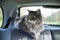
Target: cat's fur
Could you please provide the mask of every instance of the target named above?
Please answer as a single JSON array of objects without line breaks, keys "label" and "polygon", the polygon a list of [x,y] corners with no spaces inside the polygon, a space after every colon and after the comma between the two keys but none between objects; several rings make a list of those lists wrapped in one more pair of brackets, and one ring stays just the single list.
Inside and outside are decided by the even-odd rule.
[{"label": "cat's fur", "polygon": [[42,18],[40,9],[36,10],[38,11],[29,11],[28,9],[29,13],[28,15],[23,17],[18,20],[16,18],[15,23],[15,27],[26,32],[30,34],[33,38],[38,39],[38,37],[43,30],[42,22]]}]

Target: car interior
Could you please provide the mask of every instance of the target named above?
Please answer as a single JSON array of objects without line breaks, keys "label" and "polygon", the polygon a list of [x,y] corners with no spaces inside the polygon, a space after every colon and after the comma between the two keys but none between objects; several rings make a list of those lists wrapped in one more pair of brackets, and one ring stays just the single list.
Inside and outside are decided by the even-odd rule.
[{"label": "car interior", "polygon": [[[34,7],[30,9],[33,9],[35,6],[39,6],[37,8],[40,8],[41,5],[43,8],[44,11],[42,11],[44,13],[43,16],[45,13],[48,13],[48,15],[46,14],[46,16],[44,16],[45,18],[46,16],[50,16],[50,14],[49,13],[51,13],[54,10],[55,13],[57,10],[60,10],[60,0],[0,0],[0,6],[2,9],[3,22],[2,22],[2,26],[0,27],[0,40],[34,40],[28,33],[25,32],[17,29],[18,29],[14,28],[15,17],[16,19],[19,20],[21,16],[22,17],[23,14],[21,14],[21,11],[22,9],[25,10],[25,9],[27,10],[26,7]],[[54,24],[52,23],[51,25],[50,23],[45,23],[45,24],[43,24],[44,25],[44,31],[41,33],[41,36],[40,35],[38,40],[60,40],[60,24],[59,24],[60,22],[59,16],[60,16],[59,14],[60,14],[59,12],[57,14],[56,13],[54,17],[55,17],[56,20],[56,17],[55,16],[57,16],[57,14],[58,14],[59,16],[58,16],[57,22],[59,22],[58,24],[56,23]],[[50,18],[50,17],[49,17],[49,21],[51,18],[54,19],[53,17]],[[53,20],[52,22],[54,21],[55,23],[56,21]],[[25,11],[22,11],[22,13]],[[52,16],[54,16],[52,15]],[[29,8],[28,8],[29,9]],[[26,11],[25,12],[26,12]],[[54,13],[53,13],[54,14]],[[16,24],[16,23],[15,24]]]}]

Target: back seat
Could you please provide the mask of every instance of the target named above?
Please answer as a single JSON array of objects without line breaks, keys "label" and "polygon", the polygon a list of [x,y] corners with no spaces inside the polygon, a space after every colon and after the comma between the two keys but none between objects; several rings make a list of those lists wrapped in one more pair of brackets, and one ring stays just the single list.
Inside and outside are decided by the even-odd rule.
[{"label": "back seat", "polygon": [[[0,40],[35,40],[27,33],[22,31],[15,28],[11,28],[13,29],[0,29]],[[39,37],[39,39],[37,40],[52,40],[51,37],[50,31],[48,30],[44,30],[46,31],[43,31]]]},{"label": "back seat", "polygon": [[[30,38],[32,37],[28,34],[22,31],[15,28],[9,29],[4,29],[0,28],[0,40],[20,40],[18,39],[23,40],[24,39],[29,40],[33,40],[33,38]],[[39,38],[39,40],[41,39],[40,38],[42,39],[41,40],[52,40],[51,36],[52,36],[50,32],[50,30],[46,30],[42,32],[41,35],[42,37]],[[52,30],[52,31],[54,35],[54,39],[56,40],[60,40],[60,30]]]},{"label": "back seat", "polygon": [[0,40],[11,40],[11,31],[8,29],[1,29],[0,27]]},{"label": "back seat", "polygon": [[[36,40],[34,39],[27,33],[23,31],[17,29],[13,29],[11,35],[11,39],[14,40]],[[44,30],[46,31],[43,31],[39,37],[39,39],[37,40],[52,40],[50,31],[48,30]]]}]

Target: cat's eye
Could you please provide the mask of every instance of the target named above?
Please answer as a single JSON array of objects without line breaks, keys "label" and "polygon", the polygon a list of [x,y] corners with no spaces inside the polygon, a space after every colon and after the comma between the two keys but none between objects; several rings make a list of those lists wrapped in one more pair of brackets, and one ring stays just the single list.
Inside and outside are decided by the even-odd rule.
[{"label": "cat's eye", "polygon": [[[28,15],[30,13],[26,10],[34,11],[38,11],[36,10],[40,9],[43,21],[44,24],[49,24],[56,25],[60,25],[60,8],[46,8],[42,6],[29,6],[31,7],[27,6],[29,7],[23,7],[19,10],[21,10],[20,14],[21,13],[20,15],[21,17],[25,15]],[[35,19],[35,16],[34,17]]]}]

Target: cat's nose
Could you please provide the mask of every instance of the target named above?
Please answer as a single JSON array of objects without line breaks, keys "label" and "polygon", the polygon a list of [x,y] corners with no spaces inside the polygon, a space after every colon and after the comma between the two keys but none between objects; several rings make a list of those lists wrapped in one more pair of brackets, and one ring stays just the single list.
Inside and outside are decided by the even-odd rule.
[{"label": "cat's nose", "polygon": [[33,18],[30,18],[30,20],[33,20]]}]

